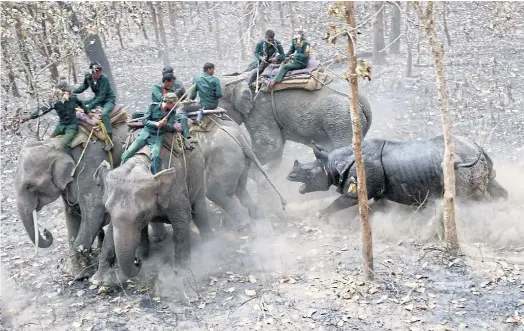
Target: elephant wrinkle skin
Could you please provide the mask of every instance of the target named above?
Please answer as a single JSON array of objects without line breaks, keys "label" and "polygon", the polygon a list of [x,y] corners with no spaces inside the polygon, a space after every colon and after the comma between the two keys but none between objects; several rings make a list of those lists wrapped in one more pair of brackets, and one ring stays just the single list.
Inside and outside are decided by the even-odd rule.
[{"label": "elephant wrinkle skin", "polygon": [[207,208],[205,197],[205,168],[204,157],[201,149],[197,143],[194,150],[185,152],[185,158],[172,156],[171,168],[167,169],[169,165],[169,155],[165,155],[163,159],[163,170],[155,175],[151,173],[148,156],[136,154],[118,168],[110,170],[107,163],[101,163],[93,179],[104,189],[103,200],[111,219],[111,223],[99,258],[99,269],[93,278],[104,280],[112,278],[107,275],[116,258],[123,274],[129,278],[135,277],[141,271],[141,258],[147,256],[148,240],[147,232],[149,223],[161,221],[171,223],[175,240],[175,262],[177,266],[186,266],[190,256],[190,225],[193,220],[203,238],[208,239],[214,237],[208,221]]},{"label": "elephant wrinkle skin", "polygon": [[[206,174],[206,197],[225,210],[228,215],[238,222],[246,222],[250,218],[256,218],[258,213],[257,207],[246,188],[248,175],[250,166],[253,162],[270,183],[271,182],[267,174],[254,154],[249,135],[245,134],[237,124],[231,121],[227,121],[216,118],[215,121],[220,125],[215,125],[212,131],[206,133],[198,132],[192,134],[198,140],[204,154]],[[234,195],[238,196],[238,201],[234,199]]]},{"label": "elephant wrinkle skin", "polygon": [[[107,219],[100,189],[93,181],[92,177],[98,164],[109,159],[108,153],[103,150],[105,143],[99,140],[90,142],[73,176],[71,174],[83,151],[83,145],[75,147],[70,154],[56,148],[50,141],[30,142],[23,146],[19,156],[15,177],[16,198],[19,215],[32,242],[35,242],[34,220],[32,214],[33,210],[39,211],[43,206],[51,203],[62,196],[64,206],[70,252],[71,273],[78,279],[90,276],[95,271],[84,263],[97,235],[107,223]],[[114,147],[112,151],[115,164],[120,162],[122,151],[121,143],[125,140],[127,133],[127,127],[123,125],[113,129]],[[52,235],[44,229],[44,238],[39,237],[39,247],[49,247],[52,243]]]},{"label": "elephant wrinkle skin", "polygon": [[[442,197],[444,189],[443,173],[442,166],[444,150],[443,135],[424,140],[397,141],[378,139],[363,140],[362,148],[367,184],[368,198],[376,201],[383,199],[406,205],[421,206]],[[298,191],[302,194],[317,191],[327,191],[333,184],[341,195],[328,207],[320,211],[320,216],[328,216],[338,211],[356,205],[358,201],[357,194],[349,188],[356,180],[356,166],[351,146],[342,147],[329,152],[314,143],[313,151],[317,160],[301,165],[296,159],[293,168],[287,176],[288,180],[303,183]],[[496,181],[492,161],[485,151],[472,140],[465,137],[454,135],[455,149],[456,197],[472,200],[493,199],[500,198],[507,199],[509,193]]]},{"label": "elephant wrinkle skin", "polygon": [[[273,112],[271,93],[260,92],[253,102],[255,95],[244,80],[239,80],[231,81],[229,77],[223,77],[223,96],[220,100],[220,107],[228,110],[228,114],[239,124],[244,123],[251,137],[255,154],[263,165],[271,161],[277,161],[281,160],[286,139],[307,145],[313,140],[319,143],[329,150],[351,144],[352,140],[352,129],[348,97],[336,91],[347,94],[347,83],[338,79],[320,90],[311,91],[300,89],[291,89],[274,92],[274,99],[276,118]],[[372,120],[372,115],[369,103],[364,96],[359,96],[360,116],[364,137],[369,130]]]}]

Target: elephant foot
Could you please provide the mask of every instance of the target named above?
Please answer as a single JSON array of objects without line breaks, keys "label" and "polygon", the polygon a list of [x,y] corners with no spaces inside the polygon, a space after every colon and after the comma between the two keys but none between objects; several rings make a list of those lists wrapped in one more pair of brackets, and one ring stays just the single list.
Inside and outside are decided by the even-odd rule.
[{"label": "elephant foot", "polygon": [[119,268],[114,268],[108,265],[99,266],[99,267],[95,274],[90,278],[90,282],[96,285],[110,287],[122,287],[125,282],[129,279],[121,272]]},{"label": "elephant foot", "polygon": [[152,233],[153,231],[152,238],[153,242],[160,242],[166,239],[167,237],[167,232],[163,223],[151,223]]},{"label": "elephant foot", "polygon": [[91,277],[96,271],[97,264],[95,259],[83,248],[79,247],[77,250],[69,255],[69,262],[66,266],[67,272],[73,276],[77,280],[82,280]]}]

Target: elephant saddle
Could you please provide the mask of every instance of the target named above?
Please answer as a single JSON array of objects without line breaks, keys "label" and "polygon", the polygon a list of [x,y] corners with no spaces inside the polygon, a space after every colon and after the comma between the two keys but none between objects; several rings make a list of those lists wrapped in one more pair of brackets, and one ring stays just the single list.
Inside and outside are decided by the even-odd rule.
[{"label": "elephant saddle", "polygon": [[[100,126],[97,127],[97,123],[101,118],[101,111],[97,109],[97,111],[90,116],[85,114],[82,109],[77,109],[76,115],[79,120],[78,132],[72,143],[72,149],[80,145],[84,145],[88,140],[88,139],[91,134],[91,139],[105,141],[106,138],[104,133]],[[118,104],[113,108],[110,119],[113,129],[123,124],[130,118],[123,104]],[[61,135],[50,139],[57,148],[61,148]]]},{"label": "elephant saddle", "polygon": [[[288,89],[303,89],[312,91],[315,90],[320,90],[325,85],[329,84],[333,80],[331,76],[321,67],[320,67],[310,72],[312,73],[307,73],[290,76],[285,76],[281,83],[275,84],[271,90],[268,86],[269,84],[269,79],[263,78],[261,91],[268,92],[273,92]],[[296,70],[297,71],[305,70],[306,69]]]},{"label": "elephant saddle", "polygon": [[[183,150],[183,138],[181,134],[177,132],[165,132],[164,135],[163,144],[161,152],[161,159],[167,154],[171,153],[176,157],[182,156],[184,153],[188,153],[188,151]],[[142,129],[138,127],[138,129],[130,131],[126,139],[125,143],[123,147],[125,149],[132,144],[132,143],[139,135]],[[147,155],[150,160],[151,158],[151,152],[149,147],[146,143],[146,145],[134,154],[142,154]],[[193,145],[198,143],[196,139],[190,139],[189,142],[192,146]]]}]

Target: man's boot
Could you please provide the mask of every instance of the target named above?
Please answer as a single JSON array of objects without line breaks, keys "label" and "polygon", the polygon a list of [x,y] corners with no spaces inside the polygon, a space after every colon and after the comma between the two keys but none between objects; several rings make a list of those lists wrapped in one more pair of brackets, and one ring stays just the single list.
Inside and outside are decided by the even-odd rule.
[{"label": "man's boot", "polygon": [[104,147],[104,151],[108,152],[113,148],[113,144],[112,142],[113,140],[112,133],[107,133],[107,137],[108,136],[110,140],[106,146]]}]

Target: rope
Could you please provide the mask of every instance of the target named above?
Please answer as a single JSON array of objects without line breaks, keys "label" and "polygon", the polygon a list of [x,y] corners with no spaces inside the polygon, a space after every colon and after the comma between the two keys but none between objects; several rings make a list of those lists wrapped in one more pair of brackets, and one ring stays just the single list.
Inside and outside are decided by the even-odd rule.
[{"label": "rope", "polygon": [[271,93],[271,97],[272,111],[277,123],[277,124],[282,131],[284,128],[284,127],[279,120],[277,115],[276,113],[276,109],[274,97],[274,93],[272,89]]},{"label": "rope", "polygon": [[95,127],[93,127],[89,135],[82,152],[79,159],[74,168],[71,174],[71,176],[73,176],[84,155],[86,150],[88,146],[95,129]]},{"label": "rope", "polygon": [[[100,126],[105,137],[105,143],[106,145],[110,144],[114,146],[108,134],[105,126],[102,120],[98,120],[97,123]],[[114,168],[112,152],[110,151],[108,151],[109,158],[110,162],[111,169],[113,169]]]},{"label": "rope", "polygon": [[171,147],[169,160],[168,169],[171,168],[171,163],[173,152],[173,145],[174,147],[176,133],[173,133],[173,137]]}]

